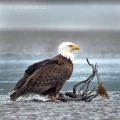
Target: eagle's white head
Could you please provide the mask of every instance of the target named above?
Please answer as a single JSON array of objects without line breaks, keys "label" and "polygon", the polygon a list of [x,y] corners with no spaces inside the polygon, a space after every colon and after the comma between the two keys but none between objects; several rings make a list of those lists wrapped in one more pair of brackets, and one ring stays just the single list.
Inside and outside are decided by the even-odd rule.
[{"label": "eagle's white head", "polygon": [[71,60],[73,63],[74,58],[73,51],[76,50],[80,50],[80,47],[76,45],[75,45],[71,42],[64,42],[60,44],[58,49],[59,53],[60,54],[64,57]]}]

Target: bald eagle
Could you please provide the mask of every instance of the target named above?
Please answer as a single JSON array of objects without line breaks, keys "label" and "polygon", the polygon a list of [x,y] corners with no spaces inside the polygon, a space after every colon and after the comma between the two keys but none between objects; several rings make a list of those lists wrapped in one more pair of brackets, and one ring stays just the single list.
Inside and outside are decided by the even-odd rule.
[{"label": "bald eagle", "polygon": [[50,59],[47,59],[33,64],[26,69],[24,75],[17,83],[12,94],[10,96],[11,100],[15,100],[19,98],[21,96],[23,96],[27,94],[34,93],[41,95],[42,95],[46,96],[47,94],[52,101],[56,100],[56,96],[59,92],[66,81],[67,80],[69,79],[72,73],[73,69],[73,61],[74,57],[72,52],[75,50],[79,50],[80,49],[79,46],[72,44],[74,43],[68,42],[64,42],[62,43],[61,43],[58,49],[59,54],[56,56]]}]

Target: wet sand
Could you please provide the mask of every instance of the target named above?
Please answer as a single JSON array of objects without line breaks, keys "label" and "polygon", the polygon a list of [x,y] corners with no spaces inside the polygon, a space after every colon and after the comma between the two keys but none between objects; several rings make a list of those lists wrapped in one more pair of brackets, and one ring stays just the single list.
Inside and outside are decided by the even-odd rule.
[{"label": "wet sand", "polygon": [[57,102],[35,102],[27,100],[25,101],[20,100],[18,101],[10,101],[8,95],[1,95],[0,99],[0,114],[1,120],[52,120],[76,120],[120,120],[120,92],[109,92],[110,96],[110,100],[107,100],[103,99],[100,97],[95,98],[92,102],[73,102],[75,101],[67,102]]}]

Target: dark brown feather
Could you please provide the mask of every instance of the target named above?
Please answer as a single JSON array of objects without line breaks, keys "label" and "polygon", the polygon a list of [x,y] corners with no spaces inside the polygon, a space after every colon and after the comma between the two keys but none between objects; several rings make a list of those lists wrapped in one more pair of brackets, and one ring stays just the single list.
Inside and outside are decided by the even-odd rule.
[{"label": "dark brown feather", "polygon": [[42,61],[34,64],[29,67],[28,68],[25,72],[24,77],[19,81],[18,82],[15,87],[15,91],[12,95],[11,93],[11,99],[13,99],[18,97],[24,94],[29,93],[35,93],[43,95],[52,95],[56,96],[61,89],[64,84],[70,77],[72,73],[73,69],[73,65],[71,61],[69,60],[68,60],[60,55],[59,55],[55,57],[54,58]]},{"label": "dark brown feather", "polygon": [[43,66],[50,62],[50,59],[46,59],[48,60],[41,61],[33,64],[26,69],[25,72],[27,75],[30,75],[35,71],[42,66]]}]

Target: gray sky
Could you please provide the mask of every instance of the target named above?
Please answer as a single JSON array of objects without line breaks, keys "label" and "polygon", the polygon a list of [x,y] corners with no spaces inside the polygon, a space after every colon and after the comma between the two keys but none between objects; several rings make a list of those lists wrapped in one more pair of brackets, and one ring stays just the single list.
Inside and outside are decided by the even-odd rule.
[{"label": "gray sky", "polygon": [[0,29],[65,29],[69,30],[73,29],[86,30],[92,29],[95,30],[99,30],[103,29],[108,30],[120,30],[120,3],[74,3],[76,4],[70,3],[57,3],[53,4],[45,3],[3,3],[3,1],[0,5]]}]

